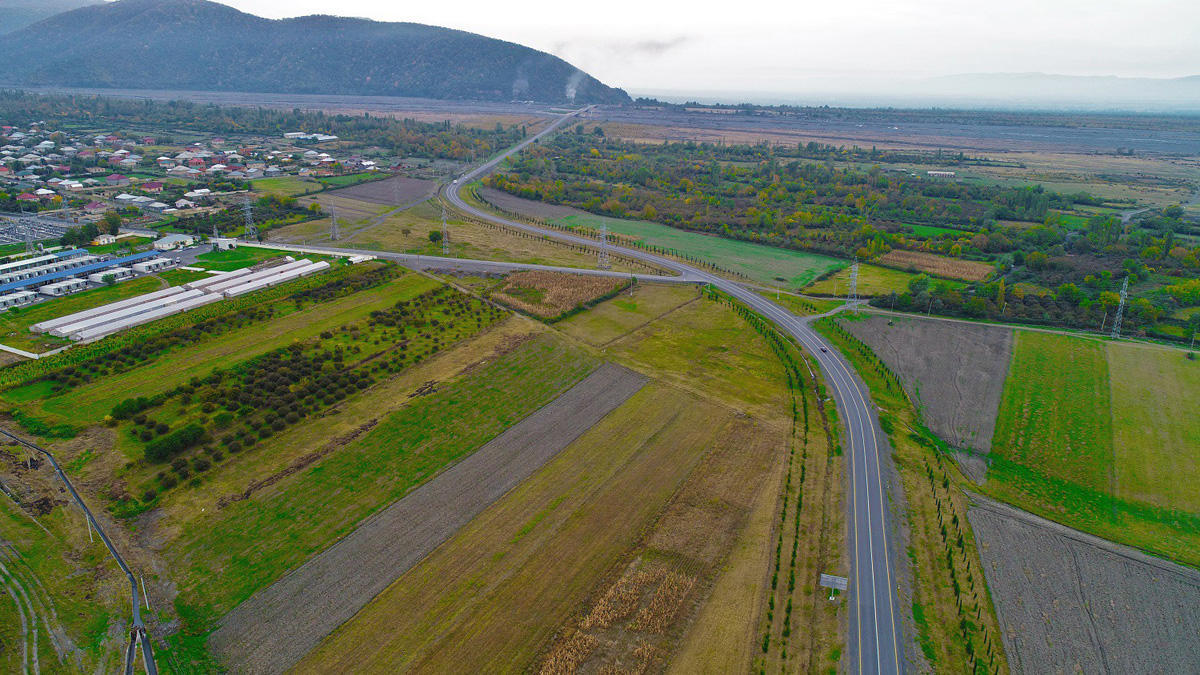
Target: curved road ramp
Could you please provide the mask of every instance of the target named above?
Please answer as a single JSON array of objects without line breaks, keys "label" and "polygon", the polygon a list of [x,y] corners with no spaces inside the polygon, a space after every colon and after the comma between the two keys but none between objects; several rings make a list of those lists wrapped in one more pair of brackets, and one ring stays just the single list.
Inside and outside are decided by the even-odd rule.
[{"label": "curved road ramp", "polygon": [[647,381],[644,376],[612,364],[604,364],[561,396],[490,441],[475,452],[359,525],[353,532],[232,610],[210,637],[210,647],[233,671],[250,673],[278,673],[292,666],[325,637],[492,503],[527,477],[640,389]]},{"label": "curved road ramp", "polygon": [[978,544],[986,578],[1000,619],[1005,649],[1013,673],[1196,673],[1200,667],[1200,572],[1143,554],[1139,551],[1088,535],[974,494],[968,516]]}]

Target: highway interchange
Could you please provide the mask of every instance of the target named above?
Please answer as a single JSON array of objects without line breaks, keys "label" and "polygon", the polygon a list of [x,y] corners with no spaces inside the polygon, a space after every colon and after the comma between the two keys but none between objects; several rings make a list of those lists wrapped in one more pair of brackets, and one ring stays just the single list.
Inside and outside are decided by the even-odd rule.
[{"label": "highway interchange", "polygon": [[[678,278],[657,279],[709,284],[732,296],[771,321],[806,348],[817,361],[843,421],[848,447],[850,491],[847,503],[850,532],[849,654],[854,673],[899,673],[905,669],[901,607],[897,599],[898,581],[892,568],[894,548],[882,462],[890,461],[890,447],[882,431],[867,388],[843,357],[810,327],[808,320],[800,318],[743,285],[675,260],[636,249],[609,245],[609,250],[679,274]],[[564,115],[545,129],[463,175],[444,188],[443,196],[451,206],[476,218],[579,245],[596,247],[594,239],[514,221],[476,207],[462,199],[459,188],[488,174],[508,158],[559,129],[586,109]],[[468,271],[493,271],[534,266],[454,259],[408,256],[425,268],[453,268]],[[404,263],[405,255],[387,255]],[[378,251],[352,251],[379,256]],[[644,279],[654,279],[656,275],[636,275]]]}]

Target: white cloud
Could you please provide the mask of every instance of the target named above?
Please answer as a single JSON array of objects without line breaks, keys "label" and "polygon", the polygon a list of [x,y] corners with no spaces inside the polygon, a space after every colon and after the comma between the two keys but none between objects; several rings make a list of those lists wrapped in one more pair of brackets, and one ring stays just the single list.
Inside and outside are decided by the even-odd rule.
[{"label": "white cloud", "polygon": [[276,18],[315,13],[329,13],[448,26],[509,40],[557,54],[608,83],[630,89],[791,91],[820,82],[864,83],[906,75],[914,77],[971,72],[1042,72],[1067,74],[1169,77],[1200,74],[1200,3],[1195,0],[987,0],[744,0],[736,3],[658,2],[643,0],[610,0],[604,3],[575,5],[547,0],[528,0],[518,4],[481,0],[461,0],[451,3],[396,3],[392,0],[342,0],[332,7],[327,0],[221,0],[244,11]]}]

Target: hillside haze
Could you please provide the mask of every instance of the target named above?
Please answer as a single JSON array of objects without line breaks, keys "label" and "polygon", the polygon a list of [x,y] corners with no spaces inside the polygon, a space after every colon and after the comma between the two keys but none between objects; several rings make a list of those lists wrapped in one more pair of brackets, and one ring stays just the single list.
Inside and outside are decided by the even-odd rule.
[{"label": "hillside haze", "polygon": [[77,9],[88,5],[97,4],[102,0],[0,0],[0,34],[6,34],[20,29],[59,13]]},{"label": "hillside haze", "polygon": [[625,91],[607,86],[558,57],[523,46],[462,31],[411,23],[392,23],[319,15],[280,20],[264,19],[208,0],[121,0],[115,3],[89,6],[59,14],[13,33],[0,47],[0,57],[6,64],[6,84],[31,85],[397,96],[506,101],[515,99],[559,103],[616,103],[630,100]]}]

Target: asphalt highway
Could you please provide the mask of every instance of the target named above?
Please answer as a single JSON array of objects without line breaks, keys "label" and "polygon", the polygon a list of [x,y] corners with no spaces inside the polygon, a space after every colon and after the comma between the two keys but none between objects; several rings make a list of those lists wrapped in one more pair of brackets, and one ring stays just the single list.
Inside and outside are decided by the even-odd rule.
[{"label": "asphalt highway", "polygon": [[[850,531],[850,552],[851,570],[849,601],[851,610],[849,648],[853,673],[899,673],[904,667],[900,606],[896,598],[897,580],[892,568],[894,548],[881,461],[890,461],[890,447],[879,425],[877,415],[866,387],[845,359],[802,319],[742,285],[675,260],[636,249],[610,246],[610,250],[674,272],[690,280],[710,284],[733,296],[767,318],[809,350],[816,359],[832,393],[845,428],[846,455],[849,459],[850,497],[847,502]],[[583,110],[563,116],[548,128],[459,177],[444,189],[444,198],[457,209],[478,218],[577,244],[597,246],[596,240],[511,220],[472,206],[461,198],[459,188],[493,171],[502,161],[561,128]]]},{"label": "asphalt highway", "polygon": [[[843,450],[848,458],[850,492],[847,507],[850,526],[849,633],[848,649],[852,673],[898,673],[904,670],[901,608],[896,598],[897,580],[892,567],[894,550],[882,463],[890,460],[890,447],[880,427],[868,390],[846,360],[809,325],[811,318],[800,318],[743,285],[681,262],[637,249],[609,245],[610,250],[672,272],[679,276],[635,275],[640,279],[710,284],[731,295],[770,320],[805,347],[817,361],[835,401],[845,430]],[[549,127],[468,172],[444,187],[443,198],[458,210],[487,221],[576,244],[593,247],[598,245],[593,239],[512,220],[475,207],[461,199],[460,188],[494,170],[502,161],[561,128],[583,110],[562,116]],[[589,274],[625,274],[592,270],[395,254],[349,248],[309,246],[305,249],[379,256],[425,269],[454,269],[471,272],[489,272],[516,269],[550,269]]]}]

